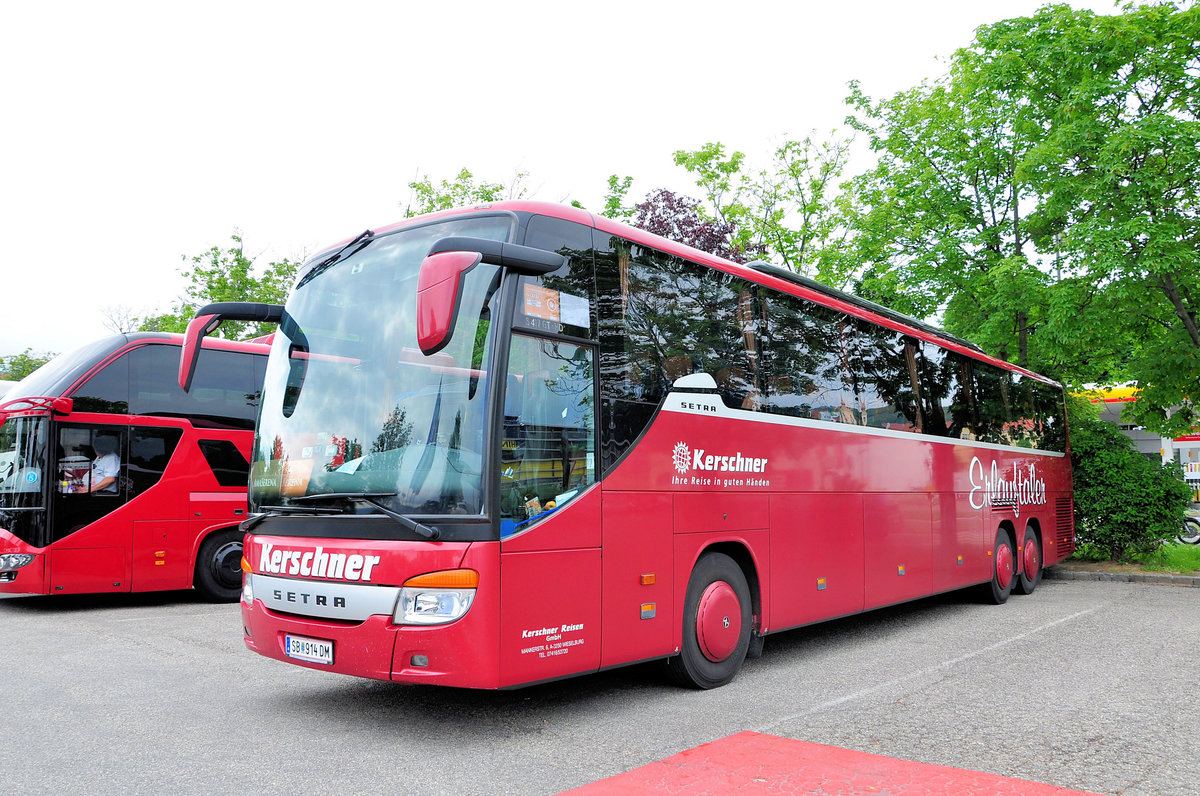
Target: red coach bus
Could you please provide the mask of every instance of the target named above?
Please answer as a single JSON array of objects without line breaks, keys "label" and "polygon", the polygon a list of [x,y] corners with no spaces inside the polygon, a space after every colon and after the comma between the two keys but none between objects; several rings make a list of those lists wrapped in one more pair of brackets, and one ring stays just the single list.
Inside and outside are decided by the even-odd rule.
[{"label": "red coach bus", "polygon": [[268,345],[208,340],[191,393],[182,392],[176,380],[182,335],[138,333],[109,337],[55,358],[12,388],[0,407],[0,593],[57,594],[142,591],[195,588],[210,600],[236,601],[241,585],[242,535],[237,526],[244,519],[252,432],[269,349]]},{"label": "red coach bus", "polygon": [[574,208],[537,203],[509,202],[426,216],[363,235],[310,260],[285,306],[227,305],[202,309],[188,331],[191,343],[220,320],[254,313],[281,322],[269,360],[253,454],[242,610],[246,645],[262,655],[307,667],[400,682],[504,689],[659,658],[684,683],[706,688],[727,683],[770,633],[977,584],[999,604],[1014,590],[1033,592],[1045,563],[1057,562],[1073,550],[1072,496],[1062,386],[987,356],[966,341],[767,264],[734,264]]}]

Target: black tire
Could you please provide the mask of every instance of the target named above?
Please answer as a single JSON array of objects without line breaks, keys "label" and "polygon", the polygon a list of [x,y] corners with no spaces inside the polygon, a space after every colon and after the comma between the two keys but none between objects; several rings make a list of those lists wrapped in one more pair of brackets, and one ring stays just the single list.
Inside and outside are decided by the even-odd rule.
[{"label": "black tire", "polygon": [[[705,689],[715,688],[730,682],[738,672],[746,656],[752,633],[751,598],[745,575],[737,564],[729,556],[719,553],[707,553],[698,560],[689,580],[683,614],[683,629],[680,654],[668,659],[667,668],[672,677],[682,685]],[[702,617],[700,613],[702,599],[706,607]],[[706,637],[704,627],[711,629]]]},{"label": "black tire", "polygon": [[765,637],[753,631],[746,655],[746,660],[752,660],[761,657],[765,641]]},{"label": "black tire", "polygon": [[1184,532],[1177,538],[1180,543],[1195,545],[1200,544],[1200,520],[1188,517],[1184,521]]},{"label": "black tire", "polygon": [[1012,591],[1014,584],[1018,577],[1015,571],[1015,556],[1012,539],[1007,531],[1001,527],[996,536],[993,552],[993,575],[990,582],[984,592],[986,599],[995,604],[1000,605],[1006,602]]},{"label": "black tire", "polygon": [[[1043,572],[1042,547],[1033,529],[1026,527],[1024,540],[1018,553],[1016,563],[1019,571],[1014,583],[1015,590],[1019,593],[1025,595],[1032,594],[1041,580]],[[1027,570],[1031,566],[1036,570],[1032,577],[1027,574]]]},{"label": "black tire", "polygon": [[201,544],[197,557],[194,576],[194,588],[209,602],[233,602],[239,599],[242,587],[241,561],[243,553],[243,533],[237,529],[227,529],[212,533]]}]

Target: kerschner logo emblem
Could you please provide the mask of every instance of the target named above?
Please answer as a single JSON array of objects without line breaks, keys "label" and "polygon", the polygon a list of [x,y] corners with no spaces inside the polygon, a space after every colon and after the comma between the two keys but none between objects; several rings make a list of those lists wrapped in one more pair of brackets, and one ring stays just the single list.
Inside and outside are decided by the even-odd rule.
[{"label": "kerschner logo emblem", "polygon": [[673,453],[674,467],[677,472],[684,475],[688,469],[690,456],[690,452],[688,446],[684,442],[680,442],[675,445]]}]

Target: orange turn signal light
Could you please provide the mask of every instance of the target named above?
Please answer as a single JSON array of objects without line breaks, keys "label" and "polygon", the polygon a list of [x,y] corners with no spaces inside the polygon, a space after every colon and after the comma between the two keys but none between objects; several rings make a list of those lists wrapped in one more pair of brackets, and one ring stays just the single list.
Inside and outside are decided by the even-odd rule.
[{"label": "orange turn signal light", "polygon": [[247,558],[244,555],[241,559],[240,566],[241,570],[245,573],[252,573],[251,565]]},{"label": "orange turn signal light", "polygon": [[429,588],[464,589],[474,589],[478,587],[479,575],[477,571],[469,569],[455,569],[428,573],[411,578],[404,582],[404,587]]}]

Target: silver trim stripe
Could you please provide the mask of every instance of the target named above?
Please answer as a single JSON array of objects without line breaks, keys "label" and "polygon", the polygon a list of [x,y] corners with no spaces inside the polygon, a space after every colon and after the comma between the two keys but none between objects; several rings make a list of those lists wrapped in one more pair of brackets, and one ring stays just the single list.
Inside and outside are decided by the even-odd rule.
[{"label": "silver trim stripe", "polygon": [[[764,412],[755,412],[729,409],[718,395],[672,392],[664,400],[663,411],[710,417],[718,417],[753,422],[837,432],[890,438],[918,442],[966,447],[1057,458],[1065,457],[1065,453],[1061,452],[936,436],[840,423],[833,423]],[[713,407],[716,411],[704,411],[692,409],[688,405],[702,404]]]},{"label": "silver trim stripe", "polygon": [[392,615],[399,597],[400,587],[392,587],[275,577],[250,573],[245,577],[249,578],[254,598],[273,611],[304,616],[351,621],[363,621],[374,615]]}]

